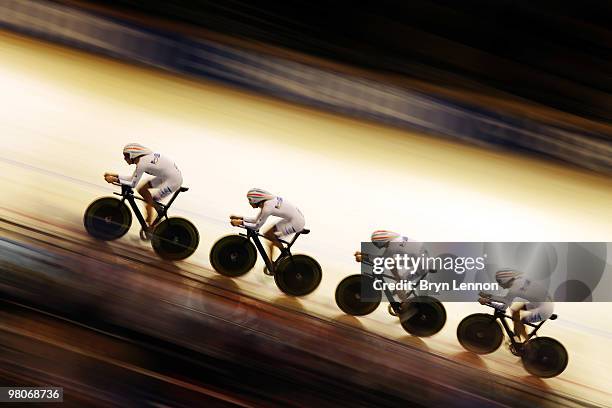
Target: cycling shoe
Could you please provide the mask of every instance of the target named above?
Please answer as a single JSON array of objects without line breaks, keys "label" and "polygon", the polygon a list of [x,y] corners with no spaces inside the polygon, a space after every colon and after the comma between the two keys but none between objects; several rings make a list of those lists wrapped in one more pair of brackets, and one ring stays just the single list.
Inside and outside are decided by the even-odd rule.
[{"label": "cycling shoe", "polygon": [[512,354],[516,356],[521,357],[523,353],[524,349],[524,343],[520,342],[518,343],[510,343],[509,345],[509,349]]}]

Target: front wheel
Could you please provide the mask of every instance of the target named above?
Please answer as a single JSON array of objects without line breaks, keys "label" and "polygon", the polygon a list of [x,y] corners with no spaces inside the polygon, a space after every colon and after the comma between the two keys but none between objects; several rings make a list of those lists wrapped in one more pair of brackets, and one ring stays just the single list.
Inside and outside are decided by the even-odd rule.
[{"label": "front wheel", "polygon": [[210,253],[210,261],[213,269],[222,275],[229,277],[236,277],[244,275],[253,268],[257,259],[257,253],[255,247],[248,238],[238,235],[229,235],[218,240],[213,246]]},{"label": "front wheel", "polygon": [[322,270],[318,262],[314,259],[306,255],[292,255],[281,259],[275,267],[274,276],[277,287],[286,294],[292,296],[304,296],[314,291],[320,284],[322,277]]},{"label": "front wheel", "polygon": [[155,228],[151,239],[151,243],[155,252],[162,258],[166,260],[181,260],[186,258],[193,254],[197,248],[199,243],[199,234],[196,228],[191,222],[186,219],[177,217],[171,217],[158,224]]},{"label": "front wheel", "polygon": [[418,296],[405,302],[406,304],[402,306],[402,310],[400,314],[400,321],[403,328],[409,333],[415,336],[422,337],[426,337],[431,336],[437,333],[444,327],[447,317],[445,309],[441,302],[434,298],[427,296]]},{"label": "front wheel", "polygon": [[468,316],[461,321],[457,329],[457,336],[460,344],[467,350],[477,354],[487,354],[491,353],[499,348],[503,340],[503,334],[501,326],[493,315],[479,313]]},{"label": "front wheel", "polygon": [[113,197],[104,197],[96,200],[89,205],[84,214],[84,225],[87,232],[92,236],[101,240],[114,240],[119,238],[126,234],[131,225],[132,219],[132,215],[129,209],[124,202]]},{"label": "front wheel", "polygon": [[562,373],[568,365],[568,354],[565,348],[561,343],[554,339],[549,337],[539,337],[529,341],[524,345],[522,359],[524,368],[532,375],[542,378],[549,378],[554,377]]},{"label": "front wheel", "polygon": [[335,299],[338,306],[342,311],[350,315],[357,316],[363,316],[372,313],[379,305],[381,301],[381,292],[373,289],[374,278],[359,274],[349,276],[343,279],[339,284],[335,292]]}]

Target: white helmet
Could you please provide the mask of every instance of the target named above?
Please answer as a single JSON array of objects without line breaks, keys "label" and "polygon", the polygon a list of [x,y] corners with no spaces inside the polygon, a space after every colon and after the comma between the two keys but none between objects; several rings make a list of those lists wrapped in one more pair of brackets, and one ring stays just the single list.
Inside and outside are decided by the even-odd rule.
[{"label": "white helmet", "polygon": [[495,275],[496,280],[501,286],[505,286],[513,280],[521,276],[522,276],[522,272],[517,271],[513,269],[502,269],[498,271],[497,271]]},{"label": "white helmet", "polygon": [[253,188],[249,190],[247,194],[247,198],[250,204],[256,204],[273,198],[274,196],[269,192],[265,190],[257,188]]},{"label": "white helmet", "polygon": [[387,243],[400,237],[400,234],[398,233],[387,230],[377,230],[372,233],[371,237],[371,241],[376,247],[381,248],[387,245]]},{"label": "white helmet", "polygon": [[137,143],[131,143],[126,145],[123,149],[123,154],[129,156],[130,160],[132,160],[136,158],[141,156],[146,155],[153,153],[151,150]]}]

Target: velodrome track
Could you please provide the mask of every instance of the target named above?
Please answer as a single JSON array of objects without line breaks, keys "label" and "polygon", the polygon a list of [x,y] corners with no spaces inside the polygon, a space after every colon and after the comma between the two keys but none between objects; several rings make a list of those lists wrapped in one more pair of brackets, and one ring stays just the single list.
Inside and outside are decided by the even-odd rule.
[{"label": "velodrome track", "polygon": [[[457,324],[465,315],[483,310],[478,304],[447,304],[448,321],[442,332],[426,340],[409,337],[383,307],[366,318],[344,317],[333,301],[335,286],[344,277],[359,270],[351,255],[375,228],[394,228],[422,241],[610,241],[612,228],[612,182],[607,178],[546,162],[474,148],[309,110],[211,84],[194,82],[2,33],[0,39],[0,139],[3,145],[0,153],[1,219],[91,245],[93,241],[84,233],[81,222],[83,210],[95,198],[113,192],[101,177],[106,170],[130,171],[121,158],[120,149],[126,142],[139,141],[175,158],[191,190],[178,198],[172,213],[190,218],[201,231],[199,252],[181,264],[204,277],[215,278],[208,261],[208,249],[221,236],[233,232],[226,219],[230,213],[250,213],[244,194],[247,189],[255,185],[283,195],[300,206],[313,233],[298,240],[295,251],[313,254],[324,267],[323,283],[313,295],[297,300],[283,297],[259,266],[232,286],[236,291],[367,330],[423,350],[460,360],[469,365],[526,383],[544,392],[558,393],[595,405],[612,406],[612,329],[609,322],[610,304],[557,304],[558,321],[546,324],[541,332],[561,340],[571,354],[568,369],[560,377],[543,381],[528,376],[517,360],[505,349],[479,359],[464,353],[454,337]],[[155,260],[151,248],[138,240],[135,227],[127,237],[109,244],[110,248],[135,250]]]}]

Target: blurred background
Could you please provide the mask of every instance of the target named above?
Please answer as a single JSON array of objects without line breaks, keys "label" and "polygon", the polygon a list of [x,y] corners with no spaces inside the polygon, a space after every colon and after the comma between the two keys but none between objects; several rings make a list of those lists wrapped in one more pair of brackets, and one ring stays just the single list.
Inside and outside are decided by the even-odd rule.
[{"label": "blurred background", "polygon": [[[431,339],[408,336],[384,306],[362,319],[344,315],[335,304],[334,289],[343,278],[360,270],[351,255],[375,228],[393,229],[420,241],[612,241],[612,145],[610,127],[610,31],[605,23],[610,4],[589,1],[569,6],[552,2],[502,1],[429,1],[354,3],[297,2],[120,1],[112,2],[7,0],[0,4],[0,129],[1,133],[0,171],[3,193],[0,204],[1,385],[63,385],[67,405],[246,406],[474,406],[612,406],[610,344],[609,303],[557,303],[558,320],[545,325],[542,332],[560,340],[570,352],[570,365],[560,377],[548,380],[531,377],[504,347],[483,359],[463,351],[454,332],[461,318],[483,309],[477,304],[449,304],[447,326]],[[194,221],[201,234],[199,250],[184,262],[162,262],[138,236],[136,225],[122,240],[104,243],[89,237],[83,227],[83,212],[90,202],[115,190],[101,179],[105,171],[129,172],[119,151],[127,142],[139,142],[175,159],[190,190],[179,197],[171,212]],[[323,281],[315,293],[299,299],[284,296],[261,271],[261,263],[241,279],[224,278],[212,271],[207,253],[218,238],[235,232],[226,221],[229,213],[251,214],[244,195],[254,185],[284,196],[299,206],[312,233],[299,239],[294,250],[316,257],[323,269]]]},{"label": "blurred background", "polygon": [[241,1],[222,3],[211,1],[144,1],[118,0],[114,3],[128,10],[166,19],[170,18],[189,28],[201,28],[292,50],[384,74],[388,80],[421,80],[431,86],[436,85],[446,88],[446,92],[469,92],[523,103],[527,101],[599,121],[610,122],[610,35],[606,16],[611,13],[610,3],[595,1],[577,4],[559,4],[555,2],[501,1],[493,3],[485,1],[419,0],[406,2],[386,1],[357,5],[349,1],[328,2],[316,1],[267,1],[256,5]]}]

